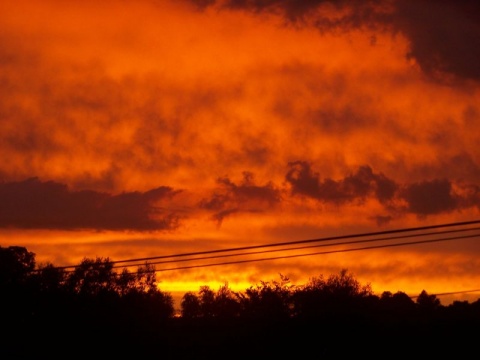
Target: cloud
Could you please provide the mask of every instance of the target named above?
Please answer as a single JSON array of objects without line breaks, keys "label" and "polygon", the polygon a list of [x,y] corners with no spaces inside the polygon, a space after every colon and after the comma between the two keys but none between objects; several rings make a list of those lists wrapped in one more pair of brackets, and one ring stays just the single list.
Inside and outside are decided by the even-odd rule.
[{"label": "cloud", "polygon": [[201,10],[213,5],[214,3],[215,5],[216,0],[190,0],[197,8]]},{"label": "cloud", "polygon": [[385,203],[392,199],[395,193],[397,186],[394,181],[381,174],[375,174],[369,166],[365,166],[359,167],[356,173],[349,175],[343,179],[337,181],[330,178],[320,179],[320,175],[312,171],[310,163],[303,161],[297,161],[289,164],[290,168],[286,175],[286,181],[290,184],[292,193],[314,198],[320,201],[329,202],[339,204],[355,201],[363,201],[369,196],[373,195],[381,202]]},{"label": "cloud", "polygon": [[[428,26],[442,26],[435,19],[420,16],[430,1],[400,3],[395,1],[193,1],[204,14],[166,0],[168,12],[151,3],[125,3],[126,9],[117,4],[110,11],[126,16],[112,17],[98,32],[98,37],[82,32],[88,27],[93,29],[108,9],[87,4],[74,8],[54,9],[52,5],[36,5],[46,13],[52,11],[51,25],[39,19],[6,26],[8,33],[1,38],[0,60],[5,67],[0,71],[2,86],[0,101],[1,131],[0,146],[5,156],[0,172],[5,180],[12,181],[33,176],[54,180],[77,189],[92,189],[109,193],[147,191],[156,186],[159,177],[172,188],[189,188],[198,197],[203,196],[212,179],[220,177],[213,195],[204,197],[202,209],[215,212],[220,219],[247,211],[264,211],[282,203],[277,197],[283,190],[278,185],[285,177],[285,164],[296,159],[309,159],[305,164],[297,163],[288,170],[287,182],[294,197],[300,194],[330,204],[357,204],[373,198],[385,206],[395,200],[406,201],[397,191],[404,179],[419,181],[425,177],[477,183],[480,175],[473,135],[463,133],[464,125],[473,129],[478,121],[477,95],[450,90],[419,78],[401,58],[405,42],[389,41],[383,32],[407,35],[412,58],[429,55],[413,51]],[[271,13],[304,28],[278,27],[273,17],[263,22],[249,13],[208,11],[210,6],[249,11],[259,15]],[[144,14],[145,20],[132,35],[139,43],[126,36],[132,18]],[[231,176],[241,171],[255,173],[262,185],[244,179],[237,182]],[[446,16],[459,18],[465,14],[465,7],[442,1],[442,6],[456,10]],[[63,29],[63,11],[69,12],[81,11],[83,15]],[[378,38],[376,45],[348,30],[364,30]],[[149,59],[156,67],[147,67],[149,76],[142,76],[143,64],[134,55]],[[338,179],[338,171],[357,169],[350,175]],[[321,168],[324,179],[313,172],[311,163]],[[181,31],[183,19],[189,19],[191,26]],[[373,172],[373,168],[389,172],[389,177]],[[364,55],[355,62],[352,57],[358,50]],[[82,17],[95,11],[96,16],[83,21]],[[469,23],[475,22],[475,15],[468,15]],[[431,40],[424,45],[436,46]],[[165,51],[172,44],[178,47]]]},{"label": "cloud", "polygon": [[454,191],[456,195],[459,206],[462,208],[476,207],[480,211],[480,186],[473,184],[461,184],[456,186]]},{"label": "cloud", "polygon": [[227,177],[217,179],[218,187],[210,197],[202,199],[199,204],[200,208],[210,210],[215,212],[213,217],[220,226],[224,218],[233,214],[241,212],[263,212],[267,209],[271,209],[281,202],[281,191],[270,182],[264,185],[255,185],[254,176],[251,172],[244,172],[242,181],[238,185],[233,182]]},{"label": "cloud", "polygon": [[161,202],[174,196],[178,192],[169,187],[162,186],[145,192],[126,192],[115,195],[88,190],[76,191],[70,191],[66,185],[51,181],[42,182],[37,177],[17,182],[4,182],[0,184],[0,227],[7,228],[23,228],[77,230],[75,229],[148,231],[161,230],[172,230],[178,227],[179,217],[173,212],[162,210],[159,206]]},{"label": "cloud", "polygon": [[257,13],[271,13],[280,15],[290,22],[301,22],[312,21],[319,26],[325,27],[327,25],[331,27],[360,25],[362,23],[366,23],[376,16],[383,13],[384,8],[381,6],[381,2],[377,0],[365,0],[360,2],[353,0],[271,0],[264,1],[250,0],[221,0],[216,2],[220,7],[230,9],[251,11]]},{"label": "cloud", "polygon": [[306,161],[297,161],[289,164],[290,168],[286,175],[286,181],[290,188],[291,195],[314,199],[322,203],[340,205],[346,210],[349,205],[362,204],[371,199],[378,201],[383,207],[383,214],[369,216],[380,226],[391,221],[396,217],[411,214],[421,217],[453,212],[475,207],[480,208],[480,193],[478,185],[445,179],[436,179],[400,184],[381,173],[375,173],[369,165],[361,166],[353,173],[338,180],[327,178],[321,179],[320,175],[312,170],[312,165]]},{"label": "cloud", "polygon": [[439,0],[403,1],[397,0],[394,21],[394,26],[410,40],[410,51],[407,56],[415,59],[425,73],[434,77],[442,77],[446,74],[466,79],[480,80],[480,29],[480,3],[476,1],[455,1]]},{"label": "cloud", "polygon": [[[480,26],[480,2],[473,0],[462,1],[442,0],[427,0],[415,1],[393,0],[388,1],[368,0],[363,1],[349,0],[270,0],[266,1],[248,0],[225,0],[216,2],[217,6],[224,9],[249,11],[254,13],[273,14],[283,17],[287,24],[294,24],[298,26],[313,26],[323,32],[336,31],[365,30],[371,33],[374,44],[379,31],[387,31],[393,35],[401,34],[409,40],[411,46],[405,58],[414,59],[425,74],[437,80],[443,80],[452,78],[480,80]],[[213,6],[212,0],[208,5]]]},{"label": "cloud", "polygon": [[450,181],[436,179],[431,181],[424,181],[407,185],[402,192],[402,196],[406,201],[408,205],[408,211],[420,215],[426,215],[437,214],[443,212],[447,212],[455,209],[457,205],[457,201],[452,193],[452,186]]}]

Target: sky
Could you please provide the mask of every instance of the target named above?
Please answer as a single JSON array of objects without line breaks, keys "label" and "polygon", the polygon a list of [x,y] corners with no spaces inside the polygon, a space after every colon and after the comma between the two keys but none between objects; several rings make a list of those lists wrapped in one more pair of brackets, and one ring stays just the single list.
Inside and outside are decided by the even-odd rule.
[{"label": "sky", "polygon": [[[0,246],[23,246],[35,253],[38,264],[76,265],[86,258],[106,258],[117,261],[237,248],[480,220],[480,206],[480,6],[479,1],[409,0],[177,0],[1,1],[0,7]],[[182,294],[208,284],[213,290],[226,283],[233,289],[243,290],[262,281],[278,281],[281,274],[300,286],[313,277],[335,275],[345,268],[363,284],[370,283],[375,293],[404,291],[408,294],[458,292],[480,288],[480,244],[477,236],[465,239],[352,251],[352,245],[272,252],[255,255],[156,264],[160,290]],[[209,266],[217,261],[231,264]]]}]

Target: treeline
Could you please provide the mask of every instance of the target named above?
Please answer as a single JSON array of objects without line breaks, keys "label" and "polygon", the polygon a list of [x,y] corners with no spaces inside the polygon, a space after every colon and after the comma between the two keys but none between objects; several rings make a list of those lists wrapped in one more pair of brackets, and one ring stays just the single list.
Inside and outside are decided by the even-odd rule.
[{"label": "treeline", "polygon": [[480,324],[480,299],[473,302],[456,301],[445,307],[436,296],[423,291],[414,300],[403,292],[384,292],[379,296],[374,294],[369,284],[362,284],[346,270],[326,277],[322,275],[311,278],[305,285],[292,285],[286,276],[280,275],[279,280],[263,281],[242,291],[234,291],[226,284],[216,290],[204,285],[196,292],[185,292],[180,304],[181,318],[176,318],[173,297],[159,288],[154,267],[147,263],[134,272],[124,269],[119,273],[108,258],[85,259],[73,269],[56,267],[52,264],[36,265],[35,254],[22,247],[0,247],[0,290],[1,322],[6,334],[3,338],[2,353],[13,358],[20,356],[59,355],[56,343],[75,348],[77,352],[105,351],[105,355],[123,354],[126,348],[138,354],[151,355],[157,348],[164,358],[183,356],[212,358],[214,351],[237,348],[235,354],[244,356],[245,347],[263,344],[256,352],[270,354],[279,346],[302,344],[305,351],[305,341],[313,341],[325,356],[332,351],[337,355],[347,355],[350,348],[337,348],[332,346],[340,335],[352,345],[364,335],[369,334],[387,345],[394,347],[400,345],[395,342],[408,334],[409,343],[403,344],[400,351],[405,351],[415,344],[424,346],[428,341],[448,339],[450,345],[467,337],[469,331],[477,331]]}]

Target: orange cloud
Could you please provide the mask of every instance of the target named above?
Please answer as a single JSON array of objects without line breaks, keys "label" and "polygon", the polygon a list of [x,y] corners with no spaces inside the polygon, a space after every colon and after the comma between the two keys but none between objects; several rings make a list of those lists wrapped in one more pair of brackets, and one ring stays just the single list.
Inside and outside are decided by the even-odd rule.
[{"label": "orange cloud", "polygon": [[[119,259],[292,240],[478,218],[480,211],[480,172],[478,136],[474,130],[480,123],[478,72],[478,6],[474,2],[432,1],[411,2],[397,1],[261,1],[117,1],[72,3],[53,1],[19,1],[0,4],[0,150],[4,158],[0,166],[0,231],[5,235],[0,244],[28,245],[44,260],[49,258],[62,265],[81,261],[83,256],[108,256]],[[239,284],[274,277],[282,271],[296,280],[345,267],[385,285],[408,284],[413,273],[419,283],[447,286],[448,278],[422,260],[427,252],[410,251],[364,251],[357,256],[334,253],[318,257],[229,265],[220,271],[208,268],[163,273],[165,280],[188,284],[209,280],[216,285],[229,277]],[[430,261],[447,263],[449,272],[465,286],[475,283],[477,247],[465,240],[461,250],[445,252],[435,244],[425,245]]]}]

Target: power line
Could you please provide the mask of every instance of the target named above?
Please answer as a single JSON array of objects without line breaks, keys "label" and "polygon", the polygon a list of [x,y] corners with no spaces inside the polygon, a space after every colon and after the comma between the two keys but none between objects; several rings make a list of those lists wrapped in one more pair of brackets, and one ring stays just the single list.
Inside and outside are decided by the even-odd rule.
[{"label": "power line", "polygon": [[[467,290],[450,292],[438,293],[429,294],[429,295],[442,296],[452,295],[461,294],[471,293],[480,292],[480,289],[475,289],[471,290]],[[419,295],[414,295],[412,296],[408,296],[413,299],[420,297],[419,296]]]},{"label": "power line", "polygon": [[[196,268],[208,267],[226,265],[232,265],[251,262],[255,262],[286,259],[300,257],[338,253],[376,249],[409,245],[414,245],[446,241],[458,240],[479,237],[480,233],[471,235],[448,237],[426,240],[413,241],[378,245],[355,248],[324,251],[318,252],[279,256],[275,257],[255,259],[248,259],[215,263],[184,266],[169,268],[150,270],[153,272],[160,272],[191,269]],[[233,256],[249,255],[250,253],[245,254],[235,254],[223,255],[200,258],[163,261],[148,263],[148,265],[152,265],[184,261],[192,261]],[[362,243],[372,241],[377,241],[391,238],[383,238],[385,239],[364,240],[362,241],[348,242],[348,244]],[[292,249],[283,249],[281,250],[274,250],[259,252],[260,253],[278,251],[288,251]],[[123,265],[118,267],[140,266],[142,264],[134,264],[132,265]],[[324,246],[332,246],[332,244],[328,245],[323,245],[311,246],[308,248]],[[140,271],[130,272],[130,274],[138,274]],[[68,273],[74,272],[74,270],[70,270],[65,272]],[[391,237],[394,238],[405,238],[405,236],[401,237]],[[467,231],[466,229],[457,231]],[[448,231],[449,233],[453,231]]]},{"label": "power line", "polygon": [[[129,263],[143,261],[147,261],[160,259],[175,258],[221,253],[235,252],[255,249],[304,244],[318,242],[334,241],[335,240],[359,238],[370,236],[368,237],[383,235],[428,230],[432,229],[447,228],[457,226],[464,226],[476,224],[480,224],[480,220],[470,221],[442,224],[418,227],[406,228],[375,232],[354,234],[338,236],[334,236],[312,239],[283,242],[240,247],[194,252],[166,255],[113,261],[109,262],[112,264]],[[79,265],[70,265],[72,266],[55,267],[58,269],[67,269],[76,267]],[[452,230],[451,232],[460,231],[466,231],[478,229],[477,228],[470,229]],[[123,267],[136,266],[140,264],[129,264],[131,265],[117,266],[118,267]],[[423,234],[404,236],[406,237],[425,236]],[[450,232],[445,230],[444,232],[437,232],[437,234]],[[230,255],[231,256],[236,256],[240,254]],[[316,245],[312,247],[317,247],[320,245]],[[373,240],[364,240],[367,241],[375,241]],[[282,252],[286,250],[278,250]],[[188,259],[192,261],[196,259]],[[260,259],[256,261],[261,261]]]},{"label": "power line", "polygon": [[269,247],[275,247],[288,245],[292,245],[317,242],[337,240],[343,239],[364,237],[369,236],[373,236],[416,231],[457,226],[463,226],[476,224],[480,224],[480,220],[474,221],[452,223],[419,227],[407,228],[366,233],[354,234],[319,238],[276,243],[265,244],[242,247],[212,250],[206,251],[186,253],[170,255],[158,256],[142,258],[125,260],[114,261],[113,263],[119,263],[141,261],[146,261],[164,258],[177,257],[181,257],[207,254],[223,252],[228,252],[248,250]]},{"label": "power line", "polygon": [[[118,264],[112,268],[121,268],[143,265],[141,264],[124,264],[142,261],[146,261],[148,265],[153,265],[177,262],[207,260],[237,256],[255,255],[268,253],[289,251],[331,246],[350,245],[373,242],[397,240],[402,239],[441,235],[480,230],[480,227],[474,227],[437,231],[424,231],[427,230],[480,224],[480,220],[476,221],[470,221],[391,230],[377,232],[363,233],[303,240],[274,243],[232,248],[158,256],[107,262],[111,264]],[[400,246],[422,244],[445,241],[459,240],[478,237],[479,233],[471,235],[446,237],[424,240],[402,242],[335,250],[324,251],[255,259],[248,259],[215,263],[191,265],[160,269],[147,269],[147,272],[160,272],[191,269],[197,268],[265,261],[337,253],[349,252]],[[338,242],[326,244],[323,242],[358,238],[419,231],[424,232],[403,235],[380,237],[380,238]],[[480,289],[432,294],[436,296],[441,296],[476,292],[480,292]],[[321,242],[322,244],[309,245],[283,248],[276,248],[282,246],[291,246],[310,243]],[[242,251],[266,248],[276,247],[274,249],[246,252]],[[73,266],[53,267],[59,269],[77,268],[78,264]],[[186,257],[211,254],[220,254],[215,255],[191,258]],[[147,261],[159,259],[171,259],[152,262]],[[142,271],[128,273],[132,275],[143,272]],[[414,299],[419,296],[409,296]],[[74,271],[65,271],[69,273]]]},{"label": "power line", "polygon": [[[429,232],[421,234],[411,235],[406,235],[363,240],[342,242],[331,244],[321,244],[304,246],[298,247],[267,250],[257,251],[242,253],[227,254],[192,258],[187,258],[149,262],[148,264],[152,265],[183,262],[190,261],[207,260],[230,257],[263,254],[267,253],[288,251],[322,247],[357,244],[361,243],[374,242],[422,236],[445,234],[449,233],[462,232],[476,230],[480,230],[480,226],[475,228],[441,231],[443,232]],[[130,264],[128,265],[121,265],[113,266],[113,268],[122,268],[142,265],[144,264]],[[465,238],[463,237],[457,237],[453,238],[438,239],[434,241],[445,241]],[[406,245],[411,244],[414,242],[408,242],[397,245]],[[480,236],[480,234],[470,236],[466,237]]]},{"label": "power line", "polygon": [[[355,251],[359,251],[409,245],[414,245],[431,243],[444,241],[459,240],[477,237],[479,238],[480,234],[459,236],[436,239],[413,241],[391,244],[386,244],[356,248],[335,250],[324,251],[291,255],[278,256],[267,258],[228,261],[217,263],[182,266],[170,268],[160,269],[153,269],[152,272],[159,272],[194,269],[199,268],[226,265],[231,265],[263,261],[288,259],[307,256],[322,255]],[[148,265],[154,265],[185,261],[204,260],[209,259],[236,256],[249,255],[252,253],[248,253],[246,254],[234,254],[213,256],[201,258],[174,260],[161,261],[148,263]],[[341,243],[336,245],[352,244],[369,242],[374,241],[387,240],[390,238],[384,238],[382,239],[366,240]],[[130,265],[113,266],[113,268],[123,267],[138,266],[143,264],[132,264]],[[322,244],[303,248],[310,248],[317,247],[330,246],[333,244]],[[280,250],[271,250],[269,251],[257,252],[260,253],[271,252]],[[129,274],[138,274],[140,271],[134,271]],[[283,249],[279,251],[288,251],[293,249]],[[70,270],[65,272],[68,273],[72,272],[75,270]]]},{"label": "power line", "polygon": [[317,255],[346,252],[365,250],[408,245],[431,243],[436,242],[452,240],[456,240],[468,238],[476,237],[480,236],[480,234],[473,235],[469,235],[458,237],[446,238],[429,240],[410,242],[399,243],[393,244],[386,244],[374,246],[357,248],[336,250],[320,252],[300,254],[280,256],[276,257],[256,259],[250,259],[210,264],[206,264],[186,266],[179,267],[173,268],[159,269],[155,269],[155,272],[159,272],[190,269],[195,268],[217,266],[222,265],[241,264],[239,263],[256,262],[263,261],[284,259]]}]

